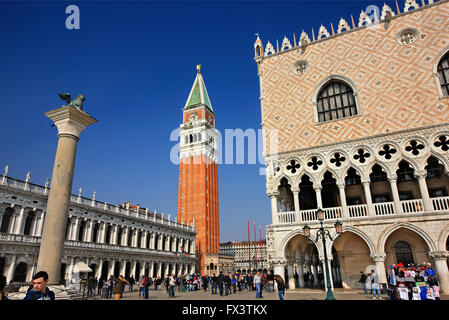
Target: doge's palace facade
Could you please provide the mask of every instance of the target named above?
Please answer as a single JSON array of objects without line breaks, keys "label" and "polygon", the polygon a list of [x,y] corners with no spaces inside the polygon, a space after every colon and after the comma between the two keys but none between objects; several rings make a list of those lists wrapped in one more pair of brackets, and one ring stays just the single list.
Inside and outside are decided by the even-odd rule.
[{"label": "doge's palace facade", "polygon": [[[116,206],[95,200],[95,192],[93,198],[89,199],[78,195],[71,195],[63,258],[61,268],[61,279],[71,280],[77,266],[88,265],[93,271],[89,274],[97,278],[120,274],[126,277],[138,277],[144,274],[163,277],[169,273],[181,274],[192,273],[195,267],[195,230],[193,221],[178,223],[163,215],[139,207],[131,208],[127,205],[123,206]],[[37,258],[49,190],[48,181],[45,186],[36,185],[29,182],[30,175],[23,181],[11,178],[5,174],[0,176],[0,272],[7,277],[7,282],[28,282],[36,271]]]},{"label": "doge's palace facade", "polygon": [[[329,257],[330,279],[334,287],[355,288],[359,286],[360,271],[376,270],[381,283],[387,283],[386,269],[392,264],[400,262],[413,264],[431,263],[437,273],[442,291],[449,292],[448,256],[449,252],[449,66],[449,1],[443,0],[439,2],[406,0],[403,7],[384,5],[378,16],[370,17],[362,10],[357,25],[353,17],[348,22],[342,18],[336,27],[331,24],[329,30],[322,24],[316,35],[303,33],[292,41],[286,38],[275,46],[269,42],[264,46],[259,36],[254,44],[255,56],[260,82],[260,97],[265,144],[267,192],[271,200],[272,224],[267,227],[267,248],[269,264],[275,272],[289,277],[289,288],[304,287],[303,272],[314,273],[316,287],[323,271],[324,249]],[[343,225],[343,232],[336,242],[328,242],[327,248],[308,242],[303,232],[304,225],[311,227],[312,237],[320,226],[315,213],[319,207],[325,211],[324,225],[336,236],[333,225],[338,219]],[[294,280],[294,272],[298,273],[298,284]]]}]

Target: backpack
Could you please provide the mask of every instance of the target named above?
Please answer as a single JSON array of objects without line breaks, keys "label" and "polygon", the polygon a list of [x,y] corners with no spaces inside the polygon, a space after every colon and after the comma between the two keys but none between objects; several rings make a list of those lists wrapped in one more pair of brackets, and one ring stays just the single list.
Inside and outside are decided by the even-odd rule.
[{"label": "backpack", "polygon": [[146,281],[146,277],[145,276],[142,280],[142,283],[140,284],[145,285]]}]

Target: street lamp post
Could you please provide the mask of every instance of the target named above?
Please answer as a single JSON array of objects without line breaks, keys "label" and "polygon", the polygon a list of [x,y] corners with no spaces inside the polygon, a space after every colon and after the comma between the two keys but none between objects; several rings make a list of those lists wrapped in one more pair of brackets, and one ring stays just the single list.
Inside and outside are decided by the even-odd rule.
[{"label": "street lamp post", "polygon": [[[316,239],[312,242],[317,243],[321,237],[322,241],[324,254],[324,259],[326,274],[327,289],[327,293],[326,300],[335,300],[335,297],[333,295],[330,280],[330,275],[329,271],[327,254],[326,245],[326,235],[332,241],[336,240],[332,238],[329,231],[323,227],[324,212],[321,208],[317,208],[317,217],[320,222],[321,227],[317,231]],[[342,234],[342,224],[337,220],[334,225],[338,235]],[[310,237],[310,228],[307,224],[303,227],[304,235],[311,240]]]}]

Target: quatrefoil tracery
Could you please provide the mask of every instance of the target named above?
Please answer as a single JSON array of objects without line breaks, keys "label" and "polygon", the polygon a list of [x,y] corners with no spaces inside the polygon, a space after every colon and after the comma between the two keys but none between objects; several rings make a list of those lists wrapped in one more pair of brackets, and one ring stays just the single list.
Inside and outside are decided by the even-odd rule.
[{"label": "quatrefoil tracery", "polygon": [[296,173],[296,171],[300,168],[300,164],[295,161],[297,160],[290,160],[290,164],[288,165],[287,165],[286,169],[290,171],[292,174]]},{"label": "quatrefoil tracery", "polygon": [[443,135],[438,138],[438,139],[439,140],[434,142],[434,146],[438,148],[441,148],[442,151],[448,151],[449,149],[449,142],[448,138],[444,135]]},{"label": "quatrefoil tracery", "polygon": [[426,147],[418,140],[411,140],[405,148],[406,151],[411,153],[416,156],[419,155],[421,149],[422,150]]},{"label": "quatrefoil tracery", "polygon": [[310,159],[312,160],[307,163],[308,167],[310,167],[314,170],[316,171],[323,163],[324,162],[319,159],[319,158],[314,156]]},{"label": "quatrefoil tracery", "polygon": [[392,156],[398,151],[392,146],[387,144],[382,147],[382,150],[379,151],[378,154],[388,160],[392,158]]},{"label": "quatrefoil tracery", "polygon": [[367,158],[368,158],[372,155],[370,153],[365,150],[366,149],[360,148],[362,149],[358,149],[356,154],[353,157],[354,159],[359,161],[361,163],[365,163]]},{"label": "quatrefoil tracery", "polygon": [[336,152],[330,160],[330,162],[335,164],[335,166],[340,167],[341,165],[346,159],[341,153],[337,152]]}]

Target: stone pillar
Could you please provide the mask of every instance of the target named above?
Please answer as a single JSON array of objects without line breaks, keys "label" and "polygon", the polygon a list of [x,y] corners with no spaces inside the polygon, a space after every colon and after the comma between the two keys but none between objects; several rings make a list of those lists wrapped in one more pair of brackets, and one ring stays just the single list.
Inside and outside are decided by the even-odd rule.
[{"label": "stone pillar", "polygon": [[120,245],[124,246],[128,246],[128,238],[129,228],[124,226],[122,235],[121,239],[121,243]]},{"label": "stone pillar", "polygon": [[427,175],[426,171],[415,172],[415,176],[418,180],[421,195],[423,203],[424,209],[424,211],[428,212],[434,210],[432,202],[430,198],[426,181],[426,177]]},{"label": "stone pillar", "polygon": [[136,269],[137,265],[137,261],[134,260],[132,263],[130,274],[131,275],[135,278],[137,273],[136,274],[137,267]]},{"label": "stone pillar", "polygon": [[[140,264],[140,276],[145,275],[145,269],[146,263],[145,261],[141,261]],[[152,274],[149,274],[147,275],[152,277]]]},{"label": "stone pillar", "polygon": [[[316,258],[316,256],[312,256],[311,267],[311,272],[313,275],[314,279],[313,286],[315,287],[319,285],[318,276],[317,264],[318,262]],[[323,276],[325,275],[323,271]]]},{"label": "stone pillar", "polygon": [[25,209],[26,208],[22,207],[18,215],[15,226],[15,230],[11,233],[20,234],[21,234],[23,228],[22,227],[23,221],[24,219]]},{"label": "stone pillar", "polygon": [[45,217],[45,213],[43,210],[40,215],[38,224],[36,232],[36,236],[41,237],[42,235],[43,226]]},{"label": "stone pillar", "polygon": [[150,236],[150,249],[156,250],[155,249],[155,233],[151,233]]},{"label": "stone pillar", "polygon": [[272,220],[272,224],[277,224],[279,223],[278,214],[278,208],[277,199],[279,195],[279,192],[275,191],[268,193],[268,194],[271,200],[271,204]]},{"label": "stone pillar", "polygon": [[317,208],[321,208],[323,209],[322,201],[321,190],[322,189],[321,185],[314,185],[313,187],[316,193]]},{"label": "stone pillar", "polygon": [[368,216],[375,216],[375,212],[374,207],[372,201],[372,197],[370,189],[370,181],[362,181],[362,182],[364,189],[367,206],[368,212]]},{"label": "stone pillar", "polygon": [[92,220],[87,220],[89,221],[88,226],[86,238],[86,240],[84,241],[89,242],[93,242],[92,236],[93,236],[94,221]]},{"label": "stone pillar", "polygon": [[292,188],[293,195],[294,201],[295,220],[295,222],[299,222],[301,221],[300,212],[299,195],[299,188]]},{"label": "stone pillar", "polygon": [[114,225],[111,232],[111,244],[116,245],[117,245],[118,235],[118,226],[116,225]]},{"label": "stone pillar", "polygon": [[113,258],[113,260],[111,260],[109,267],[109,269],[108,280],[110,276],[113,275],[114,275],[115,263],[116,262]]},{"label": "stone pillar", "polygon": [[153,277],[154,269],[154,263],[155,262],[151,261],[149,263],[149,276]]},{"label": "stone pillar", "polygon": [[15,231],[15,229],[17,221],[19,214],[18,212],[17,214],[17,209],[16,207],[13,213],[10,218],[9,224],[7,229],[7,233],[9,233],[13,234]]},{"label": "stone pillar", "polygon": [[437,276],[439,282],[440,290],[446,294],[449,292],[449,274],[447,262],[447,257],[448,259],[449,253],[447,252],[431,252],[430,251],[429,256],[434,259],[435,267],[435,269]]},{"label": "stone pillar", "polygon": [[106,234],[107,224],[105,222],[101,222],[100,225],[100,230],[101,230],[100,232],[99,243],[103,244],[106,243]]},{"label": "stone pillar", "polygon": [[74,221],[74,223],[71,231],[71,236],[70,240],[75,241],[77,240],[77,236],[79,231],[79,222],[80,218],[76,217],[73,217]]},{"label": "stone pillar", "polygon": [[395,211],[396,214],[400,214],[403,213],[403,212],[399,196],[399,193],[397,187],[397,177],[396,175],[392,175],[392,176],[388,178],[388,180],[390,183],[391,190],[393,198],[394,203]]},{"label": "stone pillar", "polygon": [[16,254],[12,255],[11,259],[6,275],[6,283],[9,284],[13,278],[14,274],[15,265],[16,261]]},{"label": "stone pillar", "polygon": [[126,267],[127,262],[126,260],[122,260],[120,261],[121,265],[120,274],[124,277],[125,277]]},{"label": "stone pillar", "polygon": [[96,270],[96,275],[94,275],[98,278],[96,279],[100,279],[100,278],[102,274],[103,260],[104,259],[99,259],[99,264]]},{"label": "stone pillar", "polygon": [[[286,279],[285,274],[285,266],[287,262],[287,260],[282,258],[278,259],[274,259],[271,261],[271,265],[273,266],[274,275],[280,275],[284,280]],[[274,283],[276,290],[277,288],[277,284],[275,280]]]},{"label": "stone pillar", "polygon": [[67,274],[68,274],[68,277],[66,277],[70,280],[72,280],[72,277],[74,265],[74,259],[75,258],[71,257],[70,263]]},{"label": "stone pillar", "polygon": [[374,261],[376,266],[376,270],[375,270],[378,276],[379,282],[380,283],[387,284],[386,270],[384,262],[385,260],[386,254],[384,253],[374,253],[376,254],[372,254],[371,257]]},{"label": "stone pillar", "polygon": [[301,288],[305,287],[303,273],[303,269],[304,257],[302,256],[300,256],[296,258],[297,269],[298,277],[298,284],[300,288]]},{"label": "stone pillar", "polygon": [[162,271],[162,264],[161,262],[157,262],[157,276],[160,277],[161,277]]},{"label": "stone pillar", "polygon": [[64,246],[64,242],[73,177],[77,143],[81,132],[89,125],[93,124],[97,121],[84,112],[74,107],[69,106],[65,106],[45,113],[55,124],[58,129],[58,143],[52,175],[50,191],[47,204],[47,212],[44,224],[40,246],[38,265],[37,269],[47,271],[49,275],[49,284],[58,284],[60,279],[60,268]]},{"label": "stone pillar", "polygon": [[296,288],[294,276],[294,274],[293,265],[294,261],[290,259],[289,258],[287,266],[288,278],[288,285],[290,290],[292,290]]},{"label": "stone pillar", "polygon": [[349,218],[349,214],[347,206],[346,196],[345,191],[345,182],[338,182],[337,184],[339,191],[341,205],[342,211],[342,218]]},{"label": "stone pillar", "polygon": [[170,237],[171,239],[170,235],[166,235],[165,240],[165,246],[164,250],[165,249],[164,251],[169,251],[171,250],[170,245]]}]

